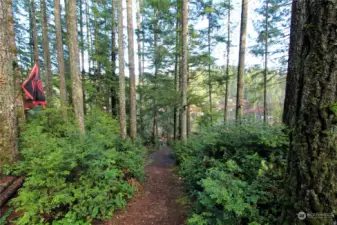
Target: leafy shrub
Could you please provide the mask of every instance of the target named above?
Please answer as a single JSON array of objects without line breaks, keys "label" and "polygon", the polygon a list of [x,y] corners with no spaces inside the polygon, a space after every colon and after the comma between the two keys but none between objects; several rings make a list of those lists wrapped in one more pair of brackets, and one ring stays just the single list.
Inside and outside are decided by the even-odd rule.
[{"label": "leafy shrub", "polygon": [[286,135],[282,132],[282,127],[265,125],[258,123],[246,123],[242,124],[228,124],[224,126],[210,127],[202,131],[200,135],[193,136],[184,143],[178,141],[174,145],[174,150],[180,169],[180,173],[195,203],[194,212],[188,221],[189,224],[198,225],[215,224],[219,225],[226,224],[246,224],[257,225],[275,224],[281,210],[278,206],[282,192],[282,182],[285,171],[287,146],[288,142]]},{"label": "leafy shrub", "polygon": [[25,175],[25,182],[18,195],[12,202],[16,210],[22,210],[23,215],[15,222],[20,225],[29,224],[90,224],[91,219],[102,219],[110,217],[115,210],[124,207],[127,199],[132,196],[133,189],[126,180],[131,177],[140,180],[144,179],[144,155],[146,151],[138,140],[134,145],[128,141],[120,142],[118,123],[100,111],[94,111],[86,117],[86,132],[83,137],[78,132],[74,117],[70,112],[65,120],[64,113],[54,109],[47,109],[33,116],[28,122],[27,129],[22,133],[21,150],[22,159],[16,166],[13,173],[20,175]]}]

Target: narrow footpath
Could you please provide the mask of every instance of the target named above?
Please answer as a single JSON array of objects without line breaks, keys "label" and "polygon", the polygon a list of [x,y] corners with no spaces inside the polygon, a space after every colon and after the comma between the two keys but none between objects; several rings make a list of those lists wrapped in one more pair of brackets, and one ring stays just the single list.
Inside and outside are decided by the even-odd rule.
[{"label": "narrow footpath", "polygon": [[179,199],[183,198],[183,189],[177,176],[175,176],[174,167],[174,161],[172,157],[172,153],[170,147],[164,147],[157,151],[150,156],[152,161],[146,168],[146,178],[144,186],[144,190],[140,196],[136,197],[129,202],[126,210],[120,212],[115,215],[112,222],[113,225],[184,225],[186,210],[183,205],[179,204]]}]

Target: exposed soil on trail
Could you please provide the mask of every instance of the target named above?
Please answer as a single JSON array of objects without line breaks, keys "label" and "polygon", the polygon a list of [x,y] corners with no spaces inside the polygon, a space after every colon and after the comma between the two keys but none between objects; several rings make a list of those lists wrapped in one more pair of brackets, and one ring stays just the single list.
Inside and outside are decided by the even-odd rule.
[{"label": "exposed soil on trail", "polygon": [[127,208],[123,211],[117,213],[112,220],[112,225],[183,225],[185,220],[186,212],[186,208],[176,201],[184,196],[182,186],[178,178],[174,173],[174,162],[171,150],[167,147],[165,147],[151,155],[152,162],[146,168],[146,178],[144,186],[144,191],[137,197],[136,197],[129,202]]}]

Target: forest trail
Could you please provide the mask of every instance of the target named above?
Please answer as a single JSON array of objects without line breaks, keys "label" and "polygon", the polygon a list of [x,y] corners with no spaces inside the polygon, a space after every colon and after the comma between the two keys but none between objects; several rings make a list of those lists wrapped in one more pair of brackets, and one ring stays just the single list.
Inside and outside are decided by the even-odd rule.
[{"label": "forest trail", "polygon": [[174,173],[174,161],[172,157],[172,150],[168,147],[162,147],[161,149],[153,153],[150,157],[152,161],[146,168],[146,178],[144,186],[144,190],[141,194],[130,201],[126,209],[116,214],[113,219],[112,224],[115,225],[180,225],[184,224],[186,211],[185,207],[183,205],[179,204],[177,200],[181,199],[184,195],[182,186],[178,178]]}]

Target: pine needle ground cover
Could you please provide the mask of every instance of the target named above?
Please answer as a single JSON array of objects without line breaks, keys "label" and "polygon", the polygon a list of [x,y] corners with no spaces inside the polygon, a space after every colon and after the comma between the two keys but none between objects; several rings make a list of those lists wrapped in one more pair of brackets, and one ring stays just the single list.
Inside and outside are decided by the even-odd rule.
[{"label": "pine needle ground cover", "polygon": [[135,188],[130,185],[129,179],[136,179],[143,182],[146,150],[140,141],[131,142],[127,141],[121,141],[119,135],[119,123],[98,110],[90,113],[86,118],[86,133],[82,137],[79,131],[73,115],[69,111],[66,120],[64,112],[54,109],[47,109],[30,117],[21,136],[21,159],[14,167],[8,168],[10,174],[25,176],[24,186],[19,191],[18,196],[11,201],[11,205],[18,211],[22,212],[21,216],[15,223],[21,225],[45,224],[62,225],[90,224],[93,219],[103,219],[111,217],[114,211],[122,208],[126,205],[127,199],[131,198]]},{"label": "pine needle ground cover", "polygon": [[258,123],[245,123],[240,125],[230,124],[225,126],[211,127],[203,130],[200,135],[189,138],[186,143],[178,142],[174,144],[174,152],[179,163],[180,173],[191,197],[193,209],[187,224],[194,225],[236,225],[241,224],[260,225],[276,224],[281,214],[280,202],[282,201],[283,189],[282,185],[286,167],[287,137],[282,131],[282,127],[265,125]]}]

